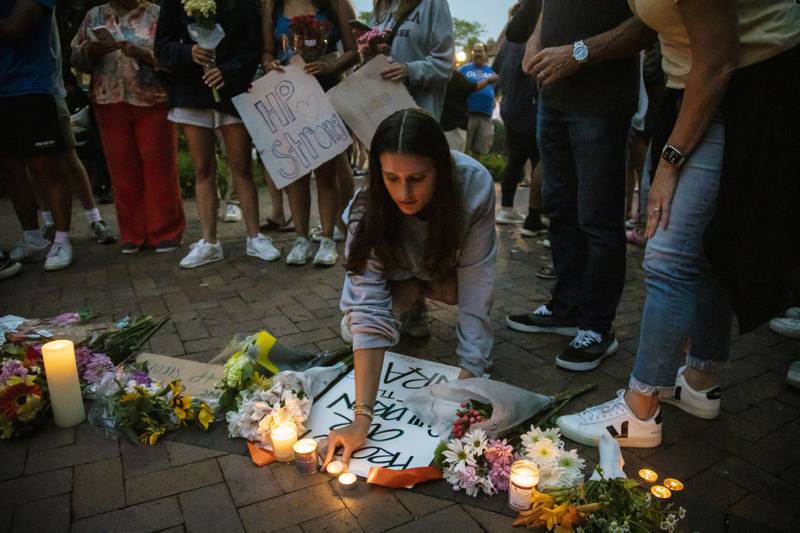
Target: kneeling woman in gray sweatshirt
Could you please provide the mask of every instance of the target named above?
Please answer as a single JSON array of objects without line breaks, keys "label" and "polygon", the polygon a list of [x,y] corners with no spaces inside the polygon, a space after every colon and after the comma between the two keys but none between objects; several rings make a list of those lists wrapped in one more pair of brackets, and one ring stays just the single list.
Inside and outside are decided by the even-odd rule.
[{"label": "kneeling woman in gray sweatshirt", "polygon": [[352,335],[355,357],[356,397],[354,423],[331,433],[327,461],[331,459],[337,446],[344,446],[343,461],[347,463],[352,452],[364,443],[370,426],[385,350],[399,341],[398,316],[423,304],[427,298],[458,306],[457,352],[462,370],[460,377],[480,376],[489,368],[494,335],[489,315],[494,298],[496,247],[494,183],[488,171],[476,161],[459,152],[451,152],[439,123],[426,111],[410,109],[396,112],[380,124],[371,143],[369,186],[358,192],[345,215],[349,228],[346,247],[347,267],[340,308],[344,311],[343,333]]}]

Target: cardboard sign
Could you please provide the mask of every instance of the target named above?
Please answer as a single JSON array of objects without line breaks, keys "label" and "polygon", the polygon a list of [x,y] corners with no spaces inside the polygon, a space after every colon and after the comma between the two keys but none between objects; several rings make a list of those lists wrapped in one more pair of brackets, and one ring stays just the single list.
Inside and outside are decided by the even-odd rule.
[{"label": "cardboard sign", "polygon": [[327,95],[336,110],[359,139],[368,147],[380,123],[393,113],[399,110],[418,107],[406,88],[403,84],[382,79],[380,73],[391,65],[385,55],[378,55],[330,90]]},{"label": "cardboard sign", "polygon": [[[379,385],[379,390],[374,411],[375,417],[369,431],[367,443],[352,455],[349,471],[366,478],[370,468],[376,466],[398,470],[429,465],[440,439],[432,430],[418,419],[404,404],[404,397],[425,386],[456,379],[460,371],[458,368],[394,353],[386,352]],[[327,437],[329,431],[351,424],[353,417],[352,407],[355,400],[355,373],[352,371],[313,404],[311,414],[306,424],[308,430],[307,437],[318,438]]]},{"label": "cardboard sign", "polygon": [[250,92],[236,96],[232,100],[253,140],[260,157],[277,187],[281,189],[307,174],[344,151],[352,144],[352,140],[342,119],[333,108],[316,78],[303,71],[304,62],[297,57],[283,72],[273,71],[253,83]]},{"label": "cardboard sign", "polygon": [[214,401],[219,398],[221,391],[215,389],[216,384],[224,377],[224,367],[220,365],[214,365],[183,359],[147,353],[142,353],[137,358],[137,362],[147,362],[149,376],[165,384],[177,379],[181,379],[187,394],[207,402]]}]

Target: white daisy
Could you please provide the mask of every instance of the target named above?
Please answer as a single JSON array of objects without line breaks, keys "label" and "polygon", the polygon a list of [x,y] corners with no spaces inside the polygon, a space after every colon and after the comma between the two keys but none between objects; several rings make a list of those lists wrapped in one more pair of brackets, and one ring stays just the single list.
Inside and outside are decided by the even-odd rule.
[{"label": "white daisy", "polygon": [[559,456],[559,450],[550,439],[543,438],[534,444],[531,448],[527,450],[529,458],[540,466],[549,465],[555,463]]},{"label": "white daisy", "polygon": [[461,440],[464,444],[464,448],[470,451],[475,455],[482,455],[486,448],[487,442],[487,437],[485,432],[481,429],[471,429]]},{"label": "white daisy", "polygon": [[449,467],[455,472],[458,472],[468,466],[475,466],[475,460],[470,450],[465,449],[461,440],[454,439],[450,441],[447,448],[443,453],[445,462],[449,463]]},{"label": "white daisy", "polygon": [[558,465],[566,470],[574,470],[581,471],[584,467],[585,460],[579,456],[577,450],[573,449],[568,451],[562,451],[557,461]]}]

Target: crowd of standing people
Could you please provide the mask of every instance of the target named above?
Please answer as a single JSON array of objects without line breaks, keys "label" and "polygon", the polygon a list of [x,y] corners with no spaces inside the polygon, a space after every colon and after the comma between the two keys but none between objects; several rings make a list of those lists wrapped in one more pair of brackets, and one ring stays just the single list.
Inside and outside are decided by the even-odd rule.
[{"label": "crowd of standing people", "polygon": [[[716,418],[720,411],[719,369],[729,360],[734,316],[743,334],[779,315],[787,302],[789,272],[800,264],[797,236],[773,231],[789,220],[800,195],[800,105],[800,4],[794,0],[522,0],[514,5],[492,67],[486,44],[472,45],[470,62],[456,69],[452,20],[447,0],[374,0],[372,26],[389,34],[391,63],[380,76],[406,87],[420,109],[397,111],[380,125],[373,139],[362,139],[369,160],[367,186],[357,191],[345,153],[315,170],[320,227],[310,228],[310,175],[279,191],[268,178],[272,212],[262,231],[251,157],[251,139],[231,100],[265,72],[281,72],[291,56],[291,19],[309,15],[329,27],[327,59],[307,63],[304,69],[328,91],[359,61],[351,23],[356,16],[349,0],[264,0],[218,1],[216,19],[226,35],[214,52],[198,46],[187,29],[192,20],[179,1],[112,0],[90,10],[71,42],[71,65],[91,76],[90,94],[113,184],[123,254],[180,249],[186,224],[177,177],[177,132],[182,130],[193,166],[201,237],[179,264],[191,269],[225,258],[216,227],[219,206],[215,145],[222,139],[246,233],[246,254],[267,262],[283,255],[264,232],[294,226],[296,237],[284,261],[291,265],[336,265],[338,241],[345,240],[346,274],[342,296],[342,334],[355,349],[356,399],[354,423],[331,434],[332,450],[340,444],[348,455],[364,441],[371,419],[383,353],[403,335],[427,336],[427,298],[458,306],[458,350],[463,379],[490,371],[493,334],[491,320],[497,247],[495,223],[519,225],[523,237],[546,233],[554,264],[540,276],[556,279],[550,300],[531,304],[531,312],[506,317],[507,326],[520,332],[559,334],[570,339],[555,358],[557,367],[575,372],[592,371],[619,349],[613,326],[626,277],[626,240],[645,245],[646,294],[638,349],[629,382],[611,401],[559,419],[560,431],[575,441],[593,445],[608,432],[624,446],[657,447],[662,439],[662,402],[704,419]],[[13,276],[21,261],[44,260],[47,271],[67,268],[73,260],[69,237],[72,192],[84,198],[89,182],[70,144],[69,124],[60,105],[52,0],[0,0],[0,112],[18,127],[0,137],[7,187],[24,233],[19,245],[0,259],[0,277]],[[509,158],[501,177],[502,204],[496,212],[493,179],[476,159],[489,152],[494,134],[493,116],[498,96]],[[116,239],[90,201],[83,204],[98,243]],[[528,167],[533,176],[527,217],[514,210],[514,197]],[[98,39],[98,28],[110,29],[112,40]],[[639,209],[633,207],[633,188],[640,190]],[[774,322],[773,329],[791,330],[791,324]],[[282,211],[285,192],[292,216]],[[798,318],[792,309],[783,321]]]}]

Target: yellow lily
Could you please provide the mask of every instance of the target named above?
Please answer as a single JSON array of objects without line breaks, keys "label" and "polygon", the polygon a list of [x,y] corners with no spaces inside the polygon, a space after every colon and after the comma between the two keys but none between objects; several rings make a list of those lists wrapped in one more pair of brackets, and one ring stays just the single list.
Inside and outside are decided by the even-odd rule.
[{"label": "yellow lily", "polygon": [[268,369],[273,375],[279,373],[280,371],[276,365],[269,359],[269,353],[275,345],[278,340],[272,335],[265,331],[260,331],[254,335],[251,341],[256,350],[257,358],[258,363]]},{"label": "yellow lily", "polygon": [[549,531],[553,530],[559,523],[563,515],[567,513],[569,506],[569,502],[565,502],[551,509],[545,509],[542,514],[542,519],[546,521],[546,526]]},{"label": "yellow lily", "polygon": [[213,412],[210,407],[206,403],[201,403],[197,418],[198,423],[204,430],[208,430],[209,425],[213,422],[214,418]]}]

